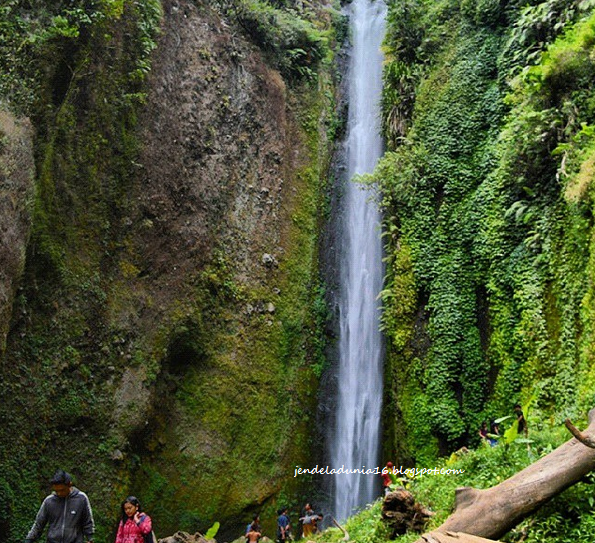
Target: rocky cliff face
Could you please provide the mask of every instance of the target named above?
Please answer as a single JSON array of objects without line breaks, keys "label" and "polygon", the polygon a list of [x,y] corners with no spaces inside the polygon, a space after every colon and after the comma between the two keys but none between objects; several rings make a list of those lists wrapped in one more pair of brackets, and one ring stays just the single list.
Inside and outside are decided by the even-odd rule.
[{"label": "rocky cliff face", "polygon": [[[322,186],[327,160],[328,82],[294,82],[291,88],[233,23],[202,2],[166,0],[150,76],[141,94],[130,73],[141,16],[132,9],[81,37],[75,48],[63,47],[76,67],[52,116],[37,118],[37,192],[21,297],[12,308],[13,324],[3,362],[2,415],[12,414],[11,420],[0,432],[0,453],[5,472],[0,478],[0,499],[10,542],[21,538],[37,507],[45,479],[58,465],[72,471],[95,503],[100,536],[110,533],[118,513],[118,503],[129,493],[137,494],[154,518],[158,536],[177,529],[204,530],[215,520],[243,525],[252,510],[273,502],[283,488],[297,500],[297,486],[289,487],[294,465],[309,458],[312,437],[308,429],[315,401],[316,282],[317,227]],[[13,252],[22,254],[27,237],[25,207],[15,206],[20,223]],[[3,288],[12,293],[19,266],[18,257]],[[65,77],[58,60],[49,71],[54,84]],[[28,194],[24,172],[17,192]]]},{"label": "rocky cliff face", "polygon": [[33,188],[34,166],[31,127],[29,123],[18,119],[4,111],[0,111],[0,279],[0,353],[4,350],[15,292],[22,273],[25,259],[25,252],[30,230],[30,209]]}]

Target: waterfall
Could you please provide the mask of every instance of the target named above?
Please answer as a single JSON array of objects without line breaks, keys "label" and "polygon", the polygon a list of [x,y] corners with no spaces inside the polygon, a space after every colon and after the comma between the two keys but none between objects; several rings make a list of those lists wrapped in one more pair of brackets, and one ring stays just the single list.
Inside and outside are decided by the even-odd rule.
[{"label": "waterfall", "polygon": [[[339,361],[334,434],[331,439],[330,452],[331,462],[335,468],[375,468],[379,463],[380,425],[383,385],[383,351],[379,323],[380,312],[377,297],[382,287],[383,274],[380,223],[380,212],[369,191],[355,183],[347,182],[343,205],[342,243],[340,271],[339,332]],[[382,56],[380,48],[384,33],[386,6],[382,0],[354,0],[349,7],[352,31],[352,48],[349,69],[349,114],[346,147],[347,172],[349,181],[354,175],[372,172],[383,151],[383,144],[380,134],[380,117],[379,104],[382,85]],[[339,519],[345,519],[358,507],[375,499],[380,479],[379,475],[337,474],[334,483],[334,514]]]}]

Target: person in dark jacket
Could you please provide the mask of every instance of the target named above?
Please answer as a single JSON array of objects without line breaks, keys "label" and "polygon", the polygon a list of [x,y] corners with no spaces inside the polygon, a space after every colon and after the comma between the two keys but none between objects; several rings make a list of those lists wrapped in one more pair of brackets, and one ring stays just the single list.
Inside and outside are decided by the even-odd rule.
[{"label": "person in dark jacket", "polygon": [[518,434],[520,435],[524,434],[526,438],[528,435],[528,425],[523,413],[522,408],[520,404],[515,404],[514,408],[514,412],[518,422]]},{"label": "person in dark jacket", "polygon": [[33,525],[26,538],[26,543],[30,543],[39,539],[46,525],[48,526],[46,539],[47,543],[89,543],[93,541],[94,523],[91,506],[87,495],[73,486],[72,477],[66,471],[58,470],[51,479],[50,483],[53,493],[44,499]]}]

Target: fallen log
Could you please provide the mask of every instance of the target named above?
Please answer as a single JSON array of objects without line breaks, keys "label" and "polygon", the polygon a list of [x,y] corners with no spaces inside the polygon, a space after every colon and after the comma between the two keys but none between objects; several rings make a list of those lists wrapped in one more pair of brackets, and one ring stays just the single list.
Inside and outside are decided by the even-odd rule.
[{"label": "fallen log", "polygon": [[[458,488],[455,492],[455,510],[435,531],[443,534],[458,532],[486,538],[499,538],[550,499],[581,480],[586,474],[595,469],[595,448],[591,448],[590,443],[595,443],[595,408],[589,412],[589,425],[583,433],[577,430],[580,440],[573,438],[542,458],[503,482],[489,489],[481,490],[468,487]],[[426,543],[423,537],[415,543]]]},{"label": "fallen log", "polygon": [[500,543],[496,541],[459,532],[442,532],[434,531],[422,535],[421,540],[425,543]]}]

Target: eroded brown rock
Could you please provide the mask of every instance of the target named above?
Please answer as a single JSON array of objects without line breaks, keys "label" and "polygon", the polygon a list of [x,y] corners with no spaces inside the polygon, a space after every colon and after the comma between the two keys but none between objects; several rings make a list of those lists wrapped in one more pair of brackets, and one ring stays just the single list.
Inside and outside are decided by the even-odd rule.
[{"label": "eroded brown rock", "polygon": [[0,353],[4,352],[7,331],[12,313],[14,296],[23,270],[27,243],[31,224],[30,207],[33,191],[34,166],[31,127],[27,120],[19,119],[4,111],[0,111]]}]

